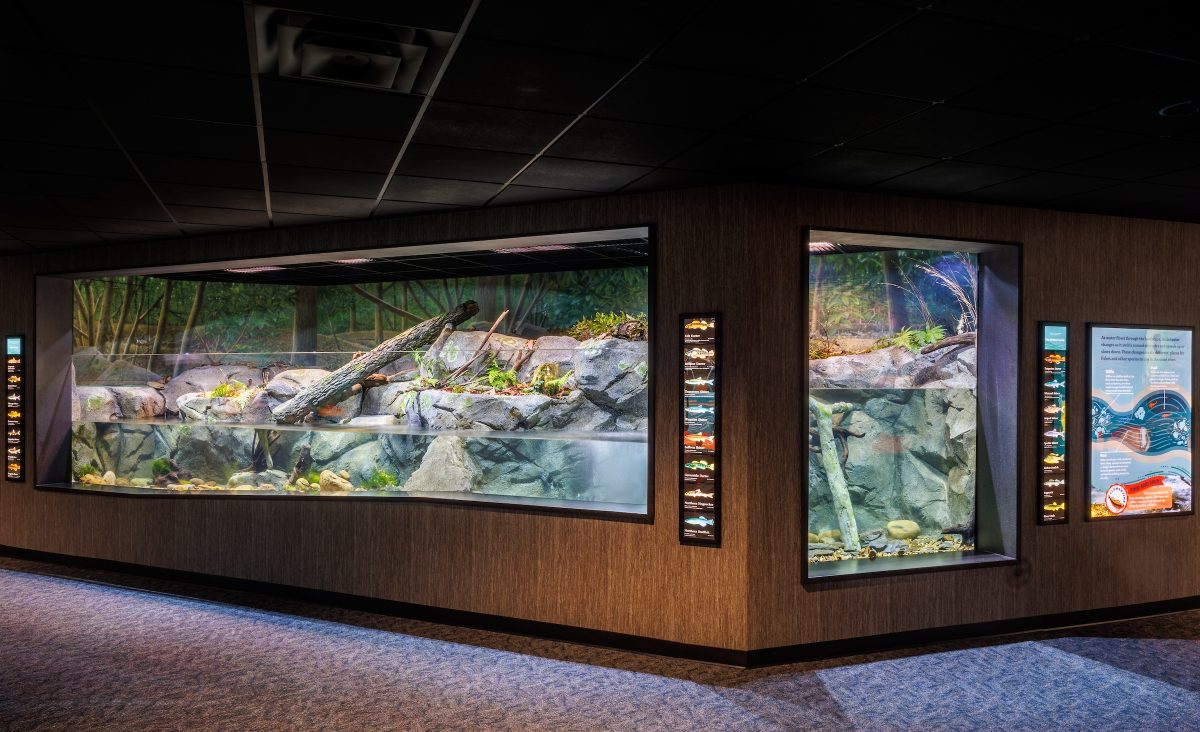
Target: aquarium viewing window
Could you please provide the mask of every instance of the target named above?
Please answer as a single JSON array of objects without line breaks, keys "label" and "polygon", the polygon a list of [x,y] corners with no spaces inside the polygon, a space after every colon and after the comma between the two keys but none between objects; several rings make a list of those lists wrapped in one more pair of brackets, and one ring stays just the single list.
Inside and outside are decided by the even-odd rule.
[{"label": "aquarium viewing window", "polygon": [[813,229],[808,240],[809,282],[806,472],[802,504],[807,533],[804,579],[824,579],[884,572],[936,569],[1012,560],[1016,550],[1016,443],[1019,250],[1017,246]]},{"label": "aquarium viewing window", "polygon": [[413,499],[589,512],[629,517],[648,516],[651,417],[650,318],[651,245],[645,228],[502,239],[48,278],[38,288],[70,288],[73,307],[61,329],[72,332],[69,365],[42,353],[38,366],[70,372],[69,455],[54,467],[62,476],[39,481],[54,488],[148,496]]}]

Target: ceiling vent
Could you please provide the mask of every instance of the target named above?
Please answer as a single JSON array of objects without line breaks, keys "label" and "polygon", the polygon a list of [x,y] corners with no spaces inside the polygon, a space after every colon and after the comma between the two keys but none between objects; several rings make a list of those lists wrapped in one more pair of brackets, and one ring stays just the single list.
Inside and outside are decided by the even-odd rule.
[{"label": "ceiling vent", "polygon": [[258,73],[313,80],[405,93],[426,94],[445,59],[454,34],[445,32],[359,21],[265,7],[255,7],[258,60]]}]

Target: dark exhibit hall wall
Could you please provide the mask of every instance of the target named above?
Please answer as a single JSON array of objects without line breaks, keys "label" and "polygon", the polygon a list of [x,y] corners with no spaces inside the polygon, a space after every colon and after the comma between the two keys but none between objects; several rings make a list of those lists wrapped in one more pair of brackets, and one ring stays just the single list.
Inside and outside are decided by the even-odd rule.
[{"label": "dark exhibit hall wall", "polygon": [[[1034,506],[1035,332],[1038,320],[1070,320],[1073,352],[1084,353],[1086,321],[1200,325],[1200,307],[1189,294],[1200,289],[1200,226],[1194,225],[804,189],[731,186],[275,230],[0,259],[0,332],[34,334],[34,274],[459,240],[651,224],[657,249],[653,318],[654,392],[654,524],[408,502],[137,498],[36,491],[31,482],[0,484],[0,545],[270,582],[730,649],[748,650],[1200,595],[1200,577],[1191,558],[1200,555],[1196,516],[1098,524],[1085,522],[1085,444],[1071,453],[1071,524],[1036,527]],[[1020,562],[1012,565],[801,585],[804,535],[801,518],[804,351],[807,274],[803,226],[1017,242],[1023,245],[1021,390],[1007,407],[1019,410]],[[723,314],[723,546],[717,550],[678,544],[678,315],[708,310]],[[1083,358],[1069,375],[1072,395],[1086,392]],[[1071,418],[1081,425],[1087,400],[1074,396]]]}]

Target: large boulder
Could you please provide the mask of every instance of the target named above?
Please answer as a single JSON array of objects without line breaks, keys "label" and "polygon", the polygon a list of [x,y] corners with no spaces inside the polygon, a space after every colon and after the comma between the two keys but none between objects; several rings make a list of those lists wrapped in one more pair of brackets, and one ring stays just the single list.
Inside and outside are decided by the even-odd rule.
[{"label": "large boulder", "polygon": [[615,429],[617,421],[613,414],[588,400],[582,391],[576,389],[564,397],[554,399],[534,415],[529,425],[531,429],[555,430],[569,432],[610,431]]},{"label": "large boulder", "polygon": [[425,452],[420,465],[404,484],[404,491],[417,493],[468,492],[476,488],[481,476],[481,472],[479,466],[467,450],[465,441],[461,437],[449,435],[441,435],[432,440]]},{"label": "large boulder", "polygon": [[404,414],[408,406],[415,397],[405,395],[417,388],[417,384],[411,381],[390,383],[383,386],[366,389],[362,399],[362,415],[397,415]]},{"label": "large boulder", "polygon": [[[447,339],[439,356],[442,363],[451,371],[465,364],[477,350],[486,336],[486,331],[454,331]],[[529,344],[525,339],[493,332],[486,345],[487,349],[495,353],[497,358],[504,361]]]},{"label": "large boulder", "polygon": [[902,347],[892,346],[861,354],[851,354],[811,360],[809,364],[809,388],[814,389],[905,389],[910,388],[933,389],[973,389],[976,385],[976,350],[973,346],[962,348],[952,346],[925,354],[915,354]]},{"label": "large boulder", "polygon": [[453,429],[513,430],[530,428],[537,421],[539,412],[555,400],[542,394],[513,395],[458,393],[438,390],[421,391],[413,406],[418,410],[423,425],[428,429],[440,430]]},{"label": "large boulder", "polygon": [[186,424],[175,428],[172,459],[193,477],[225,483],[234,472],[252,465],[255,431],[250,429]]},{"label": "large boulder", "polygon": [[533,376],[536,369],[540,366],[547,364],[553,364],[557,366],[560,374],[565,374],[573,368],[575,351],[579,346],[579,340],[566,336],[542,336],[533,342],[534,351],[528,360],[522,367],[518,373],[519,378],[524,382],[528,382]]},{"label": "large boulder", "polygon": [[80,386],[75,389],[75,394],[78,406],[78,419],[87,422],[103,422],[123,419],[123,414],[115,394],[108,388],[100,386]]},{"label": "large boulder", "polygon": [[562,439],[530,439],[514,436],[491,436],[469,439],[467,449],[480,467],[482,472],[477,491],[485,494],[573,499],[586,497],[593,486],[594,462],[591,455],[581,442]]},{"label": "large boulder", "polygon": [[273,370],[243,365],[209,365],[187,370],[170,380],[163,392],[165,403],[165,409],[168,414],[178,414],[177,398],[185,394],[201,392],[210,392],[219,385],[235,380],[249,387],[262,386],[265,378],[270,379]]},{"label": "large boulder", "polygon": [[[330,372],[320,369],[305,368],[287,370],[277,374],[266,384],[265,389],[267,412],[287,401],[330,374]],[[323,409],[320,416],[340,420],[348,419],[358,416],[362,399],[361,394],[355,394],[336,405]]]},{"label": "large boulder", "polygon": [[572,364],[575,382],[587,398],[594,403],[618,414],[639,417],[648,414],[648,380],[649,374],[647,342],[610,338],[606,339],[592,339],[581,343],[575,352]]},{"label": "large boulder", "polygon": [[238,422],[262,424],[271,421],[270,405],[263,389],[250,389],[235,397],[211,397],[202,392],[182,395],[177,398],[177,407],[182,418],[189,421]]},{"label": "large boulder", "polygon": [[151,419],[163,416],[165,409],[165,400],[161,392],[148,386],[117,386],[109,388],[114,395],[123,419]]},{"label": "large boulder", "polygon": [[162,378],[159,374],[125,360],[117,360],[110,363],[95,379],[96,383],[114,386],[143,385],[151,381],[157,381]]},{"label": "large boulder", "polygon": [[97,424],[94,447],[100,469],[112,471],[122,478],[130,479],[136,477],[147,478],[151,477],[151,464],[155,458],[163,456],[159,443],[154,436],[155,427],[150,425],[135,425],[116,423],[104,425]]}]

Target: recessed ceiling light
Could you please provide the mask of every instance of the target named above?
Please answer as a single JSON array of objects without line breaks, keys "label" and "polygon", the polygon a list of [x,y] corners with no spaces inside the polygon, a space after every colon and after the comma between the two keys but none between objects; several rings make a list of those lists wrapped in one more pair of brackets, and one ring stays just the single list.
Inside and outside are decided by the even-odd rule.
[{"label": "recessed ceiling light", "polygon": [[348,259],[334,260],[334,263],[346,265],[353,265],[369,263],[376,261],[374,258],[352,258]]},{"label": "recessed ceiling light", "polygon": [[1200,106],[1195,101],[1189,100],[1169,104],[1163,107],[1158,110],[1158,115],[1162,117],[1182,117],[1196,115],[1200,110]]},{"label": "recessed ceiling light", "polygon": [[277,271],[285,268],[278,266],[265,265],[263,266],[258,266],[242,268],[231,268],[223,270],[229,273],[244,274],[253,274],[262,272]]},{"label": "recessed ceiling light", "polygon": [[549,245],[527,246],[510,247],[496,250],[501,253],[520,253],[565,250],[569,250],[574,248],[572,246],[559,244],[551,244]]},{"label": "recessed ceiling light", "polygon": [[810,241],[808,247],[809,253],[818,253],[820,254],[831,253],[838,252],[837,245],[831,242],[820,241],[816,242]]}]

